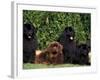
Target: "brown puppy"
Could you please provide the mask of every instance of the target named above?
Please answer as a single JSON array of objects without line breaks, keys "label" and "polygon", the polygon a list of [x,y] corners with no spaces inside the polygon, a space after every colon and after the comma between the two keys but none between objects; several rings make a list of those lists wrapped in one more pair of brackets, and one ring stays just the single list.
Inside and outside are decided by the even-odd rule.
[{"label": "brown puppy", "polygon": [[51,64],[62,64],[64,60],[64,59],[63,56],[64,58],[62,50],[63,48],[61,44],[57,42],[51,42],[46,50],[47,50],[48,54],[48,62]]},{"label": "brown puppy", "polygon": [[35,60],[35,64],[48,64],[48,54],[45,49],[44,51],[37,50],[36,53]]},{"label": "brown puppy", "polygon": [[47,48],[41,52],[36,52],[40,54],[36,55],[35,62],[35,63],[40,64],[38,63],[47,64],[62,64],[64,60],[64,58],[62,50],[63,48],[61,44],[57,42],[51,42]]}]

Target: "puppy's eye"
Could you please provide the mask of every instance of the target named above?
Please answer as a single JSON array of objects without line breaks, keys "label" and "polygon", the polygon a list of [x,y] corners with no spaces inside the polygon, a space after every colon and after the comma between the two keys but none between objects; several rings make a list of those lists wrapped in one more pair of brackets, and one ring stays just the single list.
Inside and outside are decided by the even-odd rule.
[{"label": "puppy's eye", "polygon": [[52,52],[53,55],[57,54],[57,52]]}]

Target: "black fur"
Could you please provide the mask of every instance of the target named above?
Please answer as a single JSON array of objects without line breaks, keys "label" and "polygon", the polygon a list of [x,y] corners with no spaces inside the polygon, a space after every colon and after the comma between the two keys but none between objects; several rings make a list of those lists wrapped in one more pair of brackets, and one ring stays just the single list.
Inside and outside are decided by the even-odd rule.
[{"label": "black fur", "polygon": [[77,48],[76,59],[75,59],[77,64],[86,65],[90,65],[89,58],[90,46],[89,46],[86,44],[81,44],[77,46]]},{"label": "black fur", "polygon": [[37,48],[37,44],[36,31],[35,27],[31,24],[29,23],[25,23],[27,24],[23,24],[23,63],[34,63],[35,57],[35,51]]},{"label": "black fur", "polygon": [[64,59],[64,63],[73,63],[73,61],[76,56],[75,57],[76,49],[76,44],[74,40],[75,32],[73,28],[71,27],[66,27],[60,36],[57,41],[61,44],[63,45],[63,49]]}]

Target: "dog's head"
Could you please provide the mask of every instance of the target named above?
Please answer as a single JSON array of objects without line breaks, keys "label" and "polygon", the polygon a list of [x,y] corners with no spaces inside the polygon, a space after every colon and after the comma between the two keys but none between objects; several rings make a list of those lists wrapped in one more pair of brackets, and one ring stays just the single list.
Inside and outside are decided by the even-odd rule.
[{"label": "dog's head", "polygon": [[56,42],[52,42],[52,44],[51,42],[47,49],[50,59],[54,60],[55,59],[56,59],[58,55],[62,55],[63,54],[62,51],[63,47],[60,43]]},{"label": "dog's head", "polygon": [[34,38],[35,34],[36,34],[36,30],[34,26],[32,24],[28,23],[24,24],[23,25],[23,34],[25,38],[29,40]]},{"label": "dog's head", "polygon": [[80,44],[78,47],[79,53],[82,53],[79,55],[87,56],[88,56],[88,55],[90,51],[90,47],[86,44]]},{"label": "dog's head", "polygon": [[74,40],[75,32],[73,28],[71,27],[66,27],[64,31],[64,36],[65,34],[66,39],[71,41]]}]

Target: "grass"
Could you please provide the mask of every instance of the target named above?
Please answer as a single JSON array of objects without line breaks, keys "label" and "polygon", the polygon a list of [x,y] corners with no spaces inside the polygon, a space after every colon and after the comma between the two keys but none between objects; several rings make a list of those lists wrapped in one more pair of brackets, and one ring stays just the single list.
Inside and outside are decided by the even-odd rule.
[{"label": "grass", "polygon": [[[44,64],[34,64],[26,63],[28,64],[23,64],[23,69],[37,69],[50,68],[59,68],[63,67],[61,68],[66,67],[78,67],[83,66],[87,66],[89,65],[85,65],[73,64],[59,64],[55,65],[51,64],[50,65]],[[91,61],[91,53],[89,53],[90,63]]]},{"label": "grass", "polygon": [[[23,64],[23,69],[36,69],[49,68],[54,68],[67,67],[76,67],[81,66],[83,65],[73,64],[60,64],[56,65],[50,64],[51,65],[41,64],[34,64],[26,63],[28,64]],[[83,66],[85,66],[84,64]]]}]

